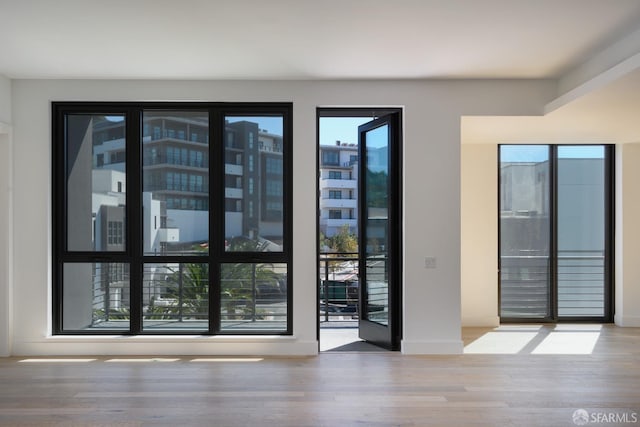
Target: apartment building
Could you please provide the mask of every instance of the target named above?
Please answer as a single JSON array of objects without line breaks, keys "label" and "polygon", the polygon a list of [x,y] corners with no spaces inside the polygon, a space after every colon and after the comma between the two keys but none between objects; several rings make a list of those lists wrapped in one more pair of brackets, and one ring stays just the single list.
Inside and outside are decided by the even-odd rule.
[{"label": "apartment building", "polygon": [[346,226],[351,233],[357,234],[358,202],[358,149],[357,144],[337,141],[334,146],[320,145],[319,150],[320,168],[319,172],[320,182],[319,186],[320,192],[320,200],[319,205],[320,213],[319,217],[320,231],[327,237],[333,236]]}]

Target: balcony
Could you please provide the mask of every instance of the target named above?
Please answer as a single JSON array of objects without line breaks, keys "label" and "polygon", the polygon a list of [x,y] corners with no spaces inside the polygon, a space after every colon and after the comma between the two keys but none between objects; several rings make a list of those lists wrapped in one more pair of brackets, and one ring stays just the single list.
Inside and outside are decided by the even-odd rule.
[{"label": "balcony", "polygon": [[319,258],[319,270],[320,322],[343,321],[351,321],[356,322],[358,317],[358,253],[320,253]]},{"label": "balcony", "polygon": [[242,199],[243,197],[243,189],[239,188],[231,188],[227,187],[226,189],[225,187],[225,198],[236,199]]},{"label": "balcony", "polygon": [[[559,316],[574,316],[599,317],[604,316],[605,261],[602,252],[577,252],[561,251],[558,255],[557,275],[558,299],[557,303]],[[550,261],[548,256],[502,256],[501,261],[501,309],[503,317],[544,318],[548,316],[548,310],[550,286]]]},{"label": "balcony", "polygon": [[327,198],[320,200],[320,209],[357,209],[357,199],[333,199]]},{"label": "balcony", "polygon": [[[145,330],[192,330],[205,331],[209,328],[208,267],[200,263],[169,264],[145,267],[142,294],[143,308],[142,313]],[[220,283],[221,305],[219,313],[221,318],[221,329],[226,330],[252,331],[268,328],[286,329],[287,309],[287,292],[286,271],[282,266],[241,264],[228,264],[223,272],[223,277]],[[93,321],[90,328],[121,328],[128,326],[129,316],[129,297],[123,293],[123,288],[128,290],[129,278],[127,273],[120,282],[110,281],[105,286],[93,286]],[[100,283],[103,277],[93,277],[93,283]]]},{"label": "balcony", "polygon": [[346,189],[357,190],[357,180],[353,179],[320,179],[320,189]]},{"label": "balcony", "polygon": [[226,163],[225,166],[225,174],[230,175],[242,176],[243,174],[243,166],[241,165],[237,165]]},{"label": "balcony", "polygon": [[327,229],[334,228],[340,228],[345,225],[348,225],[352,229],[357,229],[357,219],[353,218],[353,219],[349,218],[339,219],[321,218],[319,224]]}]

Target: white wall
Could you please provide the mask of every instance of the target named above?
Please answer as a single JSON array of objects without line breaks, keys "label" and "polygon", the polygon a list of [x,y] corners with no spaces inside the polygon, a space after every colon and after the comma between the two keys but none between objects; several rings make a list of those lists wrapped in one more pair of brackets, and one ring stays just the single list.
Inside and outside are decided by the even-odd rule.
[{"label": "white wall", "polygon": [[0,122],[0,357],[11,354],[12,297],[12,226],[12,193],[12,166],[11,155],[12,151],[10,127]]},{"label": "white wall", "polygon": [[499,326],[498,303],[498,223],[497,219],[498,199],[497,144],[463,144],[461,160],[462,176],[461,199],[461,252],[462,326]]},{"label": "white wall", "polygon": [[0,76],[0,122],[9,125],[12,123],[11,102],[12,97],[11,88],[12,90],[11,80],[1,75]]},{"label": "white wall", "polygon": [[11,194],[12,172],[12,143],[11,128],[12,118],[11,109],[12,89],[11,80],[0,75],[0,357],[11,354],[11,320],[12,306],[11,302],[12,268],[12,252],[11,248],[12,242],[12,207]]},{"label": "white wall", "polygon": [[640,264],[638,260],[640,253],[640,193],[640,143],[624,144],[617,146],[616,165],[616,225],[615,292],[615,324],[622,326],[640,327]]},{"label": "white wall", "polygon": [[[15,305],[16,309],[14,327],[14,354],[238,354],[315,354],[317,350],[316,323],[316,240],[314,223],[316,214],[316,174],[310,172],[316,163],[316,106],[404,106],[404,216],[403,315],[404,335],[401,349],[406,353],[461,353],[460,228],[460,115],[537,115],[553,96],[554,83],[543,81],[391,81],[343,82],[149,81],[56,81],[14,80],[13,85],[13,107],[15,162],[14,233],[21,238],[15,240]],[[293,337],[51,337],[50,306],[51,209],[50,182],[51,135],[50,104],[52,100],[138,101],[143,100],[293,101],[294,210]],[[425,269],[424,256],[437,257],[437,269]]]}]

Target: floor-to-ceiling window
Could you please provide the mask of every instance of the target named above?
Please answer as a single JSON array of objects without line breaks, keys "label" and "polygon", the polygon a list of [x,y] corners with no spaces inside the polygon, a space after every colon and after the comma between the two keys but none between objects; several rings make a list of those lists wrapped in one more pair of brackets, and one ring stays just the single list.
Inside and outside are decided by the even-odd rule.
[{"label": "floor-to-ceiling window", "polygon": [[499,150],[499,170],[500,192],[499,203],[500,247],[499,252],[500,278],[500,316],[503,321],[522,321],[527,320],[550,321],[575,320],[612,321],[612,264],[613,226],[612,222],[613,196],[613,147],[608,145],[500,145]]},{"label": "floor-to-ceiling window", "polygon": [[54,236],[53,261],[54,333],[164,333],[234,334],[291,333],[291,205],[291,104],[141,103],[53,103]]}]

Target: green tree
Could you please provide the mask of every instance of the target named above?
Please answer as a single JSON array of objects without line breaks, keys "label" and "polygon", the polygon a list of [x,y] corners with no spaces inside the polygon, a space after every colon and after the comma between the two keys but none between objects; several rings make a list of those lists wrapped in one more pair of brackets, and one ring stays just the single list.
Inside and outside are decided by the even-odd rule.
[{"label": "green tree", "polygon": [[262,293],[268,290],[275,292],[281,292],[280,285],[280,281],[283,280],[282,275],[278,273],[268,264],[240,263],[227,264],[223,264],[221,270],[221,294],[223,307],[226,312],[227,318],[231,319],[235,319],[239,317],[245,319],[256,318],[257,313],[256,306],[256,299],[262,296]]},{"label": "green tree", "polygon": [[325,239],[325,244],[330,248],[332,252],[345,253],[353,253],[358,252],[358,239],[355,233],[352,233],[349,226],[346,224],[341,227],[340,231],[333,236],[329,238]]},{"label": "green tree", "polygon": [[[221,266],[220,294],[223,311],[230,319],[257,319],[256,298],[264,297],[263,293],[271,291],[270,297],[279,292],[286,298],[280,287],[280,283],[284,281],[283,276],[268,264],[240,263],[226,263]],[[153,320],[190,318],[195,319],[207,319],[209,308],[209,267],[207,263],[184,263],[171,271],[167,278],[168,290],[161,296],[176,302],[168,306],[155,305],[153,299],[145,317]],[[270,242],[264,240],[240,238],[230,240],[228,250],[232,252],[260,252],[266,250]]]},{"label": "green tree", "polygon": [[208,264],[204,263],[187,263],[179,265],[178,269],[172,269],[167,278],[167,282],[168,288],[162,298],[173,299],[176,303],[168,306],[159,306],[155,305],[152,299],[146,318],[154,320],[163,319],[187,318],[196,319],[207,319],[209,303],[208,300],[209,284],[208,273]]}]

